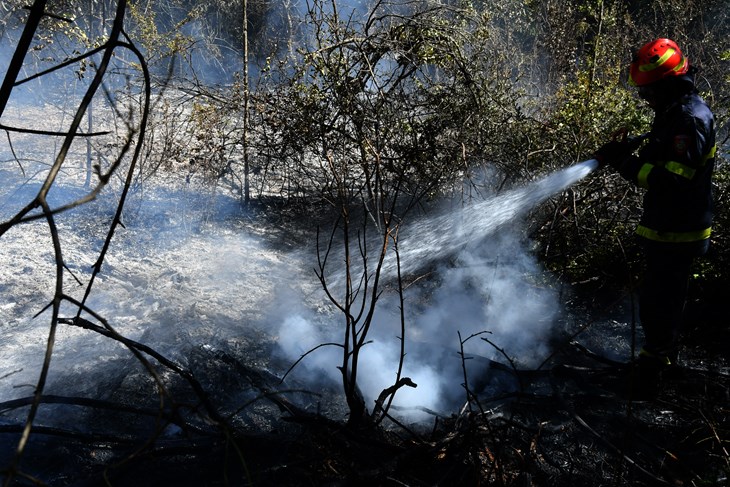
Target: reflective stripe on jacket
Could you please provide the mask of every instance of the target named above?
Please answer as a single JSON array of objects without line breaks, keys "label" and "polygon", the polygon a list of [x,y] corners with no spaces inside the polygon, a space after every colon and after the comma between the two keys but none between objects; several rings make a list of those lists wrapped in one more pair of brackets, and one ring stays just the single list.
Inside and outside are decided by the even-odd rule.
[{"label": "reflective stripe on jacket", "polygon": [[661,112],[656,114],[648,141],[637,156],[626,161],[620,171],[623,176],[646,190],[641,221],[636,234],[652,241],[677,243],[703,241],[710,237],[713,211],[711,178],[714,169],[716,148],[714,116],[700,96],[694,92],[684,96]]}]

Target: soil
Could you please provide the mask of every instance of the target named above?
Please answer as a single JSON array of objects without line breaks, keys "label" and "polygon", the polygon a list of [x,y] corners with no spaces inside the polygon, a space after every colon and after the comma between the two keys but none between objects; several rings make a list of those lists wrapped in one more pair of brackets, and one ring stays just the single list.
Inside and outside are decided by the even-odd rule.
[{"label": "soil", "polygon": [[[55,363],[64,365],[46,391],[26,449],[13,475],[15,485],[112,486],[402,486],[727,485],[730,375],[727,362],[728,328],[720,322],[719,303],[708,302],[685,334],[678,366],[663,372],[652,394],[626,387],[638,376],[624,359],[629,346],[626,298],[613,308],[589,309],[594,297],[574,292],[562,326],[554,327],[548,357],[539,366],[527,367],[504,358],[468,354],[469,372],[461,406],[450,411],[425,410],[415,421],[396,407],[379,423],[369,416],[355,422],[349,415],[340,384],[333,382],[311,383],[304,374],[286,375],[292,360],[279,352],[277,335],[261,327],[229,328],[237,316],[256,323],[268,316],[260,306],[289,273],[271,281],[264,269],[283,261],[280,232],[273,240],[280,245],[246,247],[248,265],[228,283],[256,280],[258,292],[247,308],[201,276],[214,261],[185,265],[181,256],[195,249],[200,260],[214,247],[220,252],[235,252],[223,233],[209,240],[196,233],[184,246],[168,245],[155,258],[133,252],[112,261],[112,269],[127,268],[105,277],[105,294],[116,297],[118,305],[98,302],[129,340],[126,347],[142,351],[160,375],[164,390],[129,353],[119,353],[118,342],[84,320],[64,322]],[[0,407],[0,461],[5,477],[14,471],[15,452],[32,398],[30,389],[17,388],[27,366],[30,384],[38,363],[20,360],[25,354],[36,355],[42,350],[45,322],[33,327],[21,317],[31,302],[40,262],[26,258],[27,275],[15,278],[5,275],[6,302],[17,303],[4,321],[4,397]],[[171,333],[144,326],[144,322],[189,320],[194,316],[199,323]],[[205,299],[193,309],[183,304],[194,287]],[[19,233],[10,240],[18,249],[30,246]],[[148,289],[145,299],[134,304],[135,289]],[[426,345],[426,353],[440,353],[436,344]],[[17,252],[5,265],[16,266]],[[69,242],[69,250],[87,241]],[[169,223],[161,232],[172,235]],[[225,306],[237,306],[229,315]]]}]

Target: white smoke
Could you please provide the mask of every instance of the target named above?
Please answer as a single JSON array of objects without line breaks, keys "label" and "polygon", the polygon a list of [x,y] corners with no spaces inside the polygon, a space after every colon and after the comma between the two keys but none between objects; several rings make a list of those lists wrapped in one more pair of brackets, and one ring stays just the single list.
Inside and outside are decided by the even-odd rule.
[{"label": "white smoke", "polygon": [[[530,185],[511,191],[455,213],[418,221],[403,230],[406,236],[400,249],[402,268],[415,273],[426,261],[451,260],[451,265],[442,265],[420,286],[410,286],[405,293],[405,332],[406,352],[403,375],[411,378],[419,387],[399,389],[394,403],[402,408],[420,407],[447,413],[452,412],[466,397],[460,348],[463,344],[468,359],[462,364],[469,369],[466,380],[488,381],[489,359],[505,361],[504,352],[514,362],[524,366],[535,366],[548,354],[547,341],[560,310],[556,292],[544,283],[548,276],[528,250],[521,234],[521,214],[589,174],[596,166],[595,161],[587,161],[553,174]],[[397,296],[384,294],[380,300],[374,326],[360,360],[359,386],[370,407],[382,390],[394,384],[400,352],[400,303]],[[282,350],[291,360],[297,360],[323,342],[343,343],[344,327],[335,312],[326,319],[297,315],[295,319],[285,318],[279,334]],[[318,348],[302,360],[305,367],[333,380],[338,380],[343,359],[341,349],[329,346],[325,352]],[[394,273],[394,269],[385,268],[386,276]]]},{"label": "white smoke", "polygon": [[[524,365],[534,365],[547,353],[546,340],[560,307],[555,292],[534,282],[543,272],[513,232],[505,233],[495,238],[489,238],[463,250],[455,260],[455,265],[441,267],[423,287],[413,286],[405,291],[405,342],[406,352],[403,376],[409,377],[417,384],[417,388],[402,387],[397,394],[395,404],[401,408],[426,408],[444,413],[453,412],[466,398],[459,341],[475,335],[463,345],[467,355],[505,361],[495,347],[503,349],[516,361]],[[381,298],[373,329],[360,359],[359,386],[370,408],[382,390],[394,384],[400,352],[400,317],[398,296],[385,294]],[[343,343],[344,319],[333,313],[324,323],[321,317],[297,315],[285,318],[278,335],[281,349],[290,360],[296,360],[322,343]],[[303,359],[302,364],[309,377],[326,377],[334,382],[341,379],[342,349],[333,345],[315,350]],[[488,361],[466,360],[470,376],[486,381]],[[479,338],[488,338],[494,346]]]},{"label": "white smoke", "polygon": [[[182,362],[185,351],[199,344],[234,345],[259,330],[277,342],[283,362],[261,364],[279,375],[304,354],[324,343],[343,344],[344,316],[326,300],[312,268],[313,259],[282,245],[271,247],[279,239],[267,233],[277,230],[237,226],[232,213],[234,200],[210,200],[193,192],[150,191],[145,194],[155,199],[129,199],[124,228],[118,229],[89,303],[122,333]],[[520,233],[520,219],[495,227],[482,223],[491,216],[482,210],[483,219],[471,221],[487,231],[471,236],[467,242],[430,251],[434,262],[444,262],[426,279],[419,280],[405,290],[405,360],[403,374],[419,386],[401,388],[395,397],[399,408],[426,408],[449,414],[465,399],[459,339],[486,332],[466,342],[469,381],[486,378],[488,363],[482,357],[504,360],[493,346],[480,339],[487,338],[522,364],[532,364],[546,352],[545,341],[560,306],[552,289],[539,283],[544,272],[527,250]],[[30,318],[51,299],[53,258],[39,236],[48,239],[46,226],[39,223],[20,226],[3,236],[0,273],[3,295],[0,304],[1,365],[5,371],[24,370],[3,380],[1,395],[7,398],[18,395],[17,383],[32,384],[40,362],[48,328],[47,315]],[[382,390],[394,384],[400,353],[400,303],[395,294],[382,294],[369,342],[362,351],[358,384],[370,408]],[[58,219],[66,264],[84,282],[103,239],[114,198],[111,194],[78,212]],[[77,385],[87,391],[95,390],[99,359],[108,364],[129,354],[116,343],[62,326],[53,362],[61,389],[69,371],[78,369],[91,382]],[[336,386],[341,383],[342,347],[328,344],[309,353],[291,374],[314,389],[323,381]],[[23,178],[15,186],[9,173],[4,173],[7,184],[0,192],[4,219],[15,211]],[[449,230],[444,219],[414,221],[413,234]],[[420,256],[403,245],[400,255],[406,265]],[[455,213],[452,219],[468,226],[470,219]],[[73,288],[69,279],[69,292],[78,293],[83,290]],[[410,245],[418,252],[417,238]]]}]

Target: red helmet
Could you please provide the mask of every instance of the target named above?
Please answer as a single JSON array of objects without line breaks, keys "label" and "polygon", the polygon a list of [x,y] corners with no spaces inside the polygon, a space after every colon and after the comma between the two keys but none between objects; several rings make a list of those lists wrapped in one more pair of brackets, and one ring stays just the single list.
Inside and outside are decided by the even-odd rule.
[{"label": "red helmet", "polygon": [[644,86],[655,82],[666,77],[683,75],[688,72],[689,66],[689,62],[675,42],[666,38],[661,38],[650,42],[641,47],[635,55],[630,67],[630,76],[629,81],[632,85],[639,86]]}]

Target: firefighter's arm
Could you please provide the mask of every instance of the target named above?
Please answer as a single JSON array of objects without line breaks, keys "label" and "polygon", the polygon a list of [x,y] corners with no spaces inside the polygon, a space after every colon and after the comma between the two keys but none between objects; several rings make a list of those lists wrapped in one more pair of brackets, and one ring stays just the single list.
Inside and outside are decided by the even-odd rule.
[{"label": "firefighter's arm", "polygon": [[612,136],[612,140],[602,146],[595,152],[593,157],[597,160],[601,166],[608,165],[618,170],[625,162],[638,148],[648,135],[648,134],[633,137],[629,137],[627,129],[623,128],[616,131]]},{"label": "firefighter's arm", "polygon": [[624,161],[617,169],[624,178],[643,188],[647,189],[660,187],[673,192],[680,192],[689,187],[698,179],[698,175],[704,171],[707,158],[710,154],[703,154],[706,144],[701,132],[685,126],[664,138],[651,141],[640,153],[638,157],[632,157]]}]

